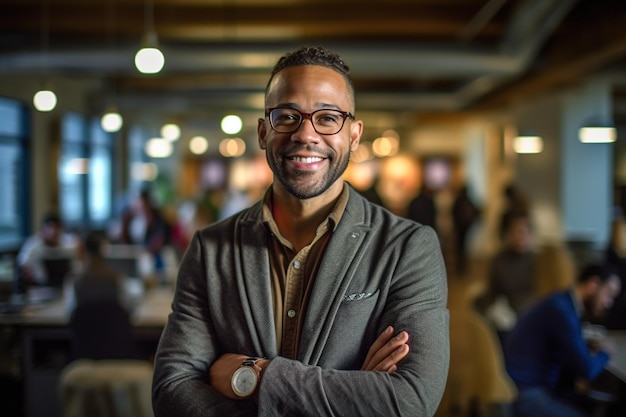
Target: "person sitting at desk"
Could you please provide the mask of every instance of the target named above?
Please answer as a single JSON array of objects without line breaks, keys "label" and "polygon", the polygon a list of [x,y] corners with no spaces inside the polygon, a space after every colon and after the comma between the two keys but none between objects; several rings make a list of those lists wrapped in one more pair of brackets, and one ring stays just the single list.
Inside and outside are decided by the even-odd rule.
[{"label": "person sitting at desk", "polygon": [[76,238],[72,235],[64,232],[61,218],[55,213],[50,213],[44,216],[39,232],[28,238],[23,244],[17,256],[17,260],[23,282],[27,285],[48,285],[51,278],[47,275],[44,263],[44,259],[49,256],[61,256],[70,259],[76,256],[77,242]]},{"label": "person sitting at desk", "polygon": [[104,248],[108,242],[105,234],[98,231],[90,231],[85,237],[81,246],[81,253],[83,260],[83,267],[80,272],[72,275],[72,282],[73,296],[69,302],[71,308],[84,304],[106,302],[117,303],[127,311],[131,311],[131,303],[126,291],[123,274],[112,267],[104,256]]},{"label": "person sitting at desk", "polygon": [[605,266],[590,264],[580,272],[576,285],[569,290],[555,293],[540,301],[523,315],[508,335],[504,345],[505,368],[518,388],[518,397],[514,405],[517,417],[581,417],[589,415],[587,400],[576,388],[576,382],[583,380],[590,381],[596,378],[608,363],[614,347],[604,341],[591,348],[583,338],[582,319],[602,317],[611,307],[620,289],[620,280],[613,270]]}]

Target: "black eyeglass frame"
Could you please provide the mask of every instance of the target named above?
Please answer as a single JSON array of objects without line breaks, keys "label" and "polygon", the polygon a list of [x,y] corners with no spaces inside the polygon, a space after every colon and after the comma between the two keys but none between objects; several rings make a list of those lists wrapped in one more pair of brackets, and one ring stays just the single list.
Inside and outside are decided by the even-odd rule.
[{"label": "black eyeglass frame", "polygon": [[[346,119],[350,118],[351,120],[355,120],[355,116],[350,112],[344,111],[337,109],[328,109],[324,108],[316,110],[310,113],[304,113],[297,109],[290,107],[274,107],[265,109],[265,117],[268,118],[270,125],[275,132],[280,133],[293,133],[299,130],[305,119],[310,120],[313,128],[319,135],[333,135],[339,133],[344,127]],[[341,125],[337,131],[333,133],[323,133],[318,131],[313,120],[313,115],[322,111],[333,111],[342,115],[343,119]],[[289,131],[281,131],[275,128],[272,120],[271,113],[275,110],[292,110],[301,115],[300,121],[294,129]]]}]

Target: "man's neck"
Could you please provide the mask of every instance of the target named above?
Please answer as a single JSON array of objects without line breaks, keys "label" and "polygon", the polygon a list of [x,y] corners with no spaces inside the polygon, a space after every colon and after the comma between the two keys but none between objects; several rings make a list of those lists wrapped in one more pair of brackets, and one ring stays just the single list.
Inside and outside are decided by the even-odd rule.
[{"label": "man's neck", "polygon": [[339,181],[321,195],[308,199],[300,199],[287,192],[285,189],[275,183],[272,190],[272,214],[281,235],[291,242],[296,250],[300,250],[307,245],[314,239],[317,228],[329,214],[336,203],[342,191],[343,182]]}]

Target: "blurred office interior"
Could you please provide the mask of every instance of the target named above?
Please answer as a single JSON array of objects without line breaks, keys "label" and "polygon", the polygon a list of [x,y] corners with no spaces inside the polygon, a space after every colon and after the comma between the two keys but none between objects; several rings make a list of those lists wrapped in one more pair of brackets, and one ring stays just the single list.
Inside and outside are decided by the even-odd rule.
[{"label": "blurred office interior", "polygon": [[[614,217],[626,211],[626,4],[620,0],[396,0],[392,1],[220,0],[8,0],[0,4],[0,253],[14,257],[26,238],[37,231],[46,212],[58,210],[68,231],[99,229],[115,234],[124,209],[148,186],[157,205],[171,222],[184,221],[194,229],[257,200],[272,179],[256,140],[257,119],[264,117],[263,94],[272,66],[281,55],[302,45],[321,45],[340,53],[351,68],[357,95],[356,115],[365,125],[360,151],[355,152],[345,178],[361,192],[375,187],[388,209],[405,216],[409,203],[424,187],[431,191],[438,209],[437,227],[447,261],[454,262],[451,208],[455,193],[466,184],[481,214],[469,237],[468,250],[474,264],[474,278],[454,281],[454,268],[450,268],[451,300],[465,306],[467,284],[482,280],[484,263],[500,246],[497,223],[505,204],[503,190],[512,183],[526,192],[538,244],[565,244],[579,260],[594,256],[607,246]],[[142,73],[135,64],[135,54],[142,46],[161,49],[164,67]],[[55,104],[38,110],[32,99],[39,90],[54,92]],[[103,126],[103,115],[114,112],[121,116],[119,128]],[[582,128],[599,128],[604,136],[584,137]],[[453,377],[447,400],[463,391]],[[221,122],[230,115],[242,125],[231,130]],[[199,206],[205,215],[188,220]]]}]

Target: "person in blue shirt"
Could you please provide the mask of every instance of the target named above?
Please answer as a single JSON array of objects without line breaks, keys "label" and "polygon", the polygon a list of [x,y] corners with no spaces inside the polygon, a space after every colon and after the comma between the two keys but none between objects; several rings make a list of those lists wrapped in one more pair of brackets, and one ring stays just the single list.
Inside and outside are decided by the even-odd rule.
[{"label": "person in blue shirt", "polygon": [[610,309],[621,287],[620,279],[612,269],[602,265],[591,264],[582,269],[573,288],[552,294],[540,301],[523,314],[506,338],[504,345],[505,368],[518,388],[518,397],[514,405],[516,416],[569,417],[587,416],[588,412],[583,396],[575,391],[576,380],[593,380],[600,374],[608,362],[614,348],[604,341],[591,348],[583,336],[583,321],[590,319],[598,320]]}]

